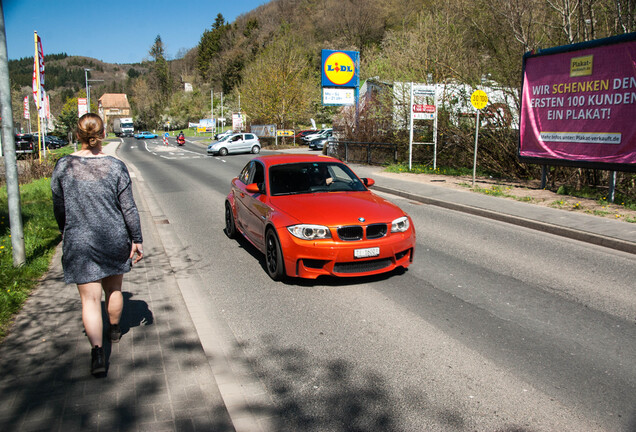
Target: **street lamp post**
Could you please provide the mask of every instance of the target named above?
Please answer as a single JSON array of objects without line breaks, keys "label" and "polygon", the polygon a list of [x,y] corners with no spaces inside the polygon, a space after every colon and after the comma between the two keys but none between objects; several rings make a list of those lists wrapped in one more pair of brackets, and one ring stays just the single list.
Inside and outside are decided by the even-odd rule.
[{"label": "street lamp post", "polygon": [[88,79],[87,75],[88,71],[92,70],[93,69],[86,68],[84,69],[85,73],[85,84],[86,88],[87,106],[87,112],[90,113],[90,97],[89,92]]},{"label": "street lamp post", "polygon": [[105,80],[92,79],[88,79],[87,74],[87,72],[93,70],[89,68],[84,68],[85,74],[85,83],[86,87],[87,107],[87,112],[89,113],[91,112],[90,99],[90,87],[89,83],[92,82],[102,82]]}]

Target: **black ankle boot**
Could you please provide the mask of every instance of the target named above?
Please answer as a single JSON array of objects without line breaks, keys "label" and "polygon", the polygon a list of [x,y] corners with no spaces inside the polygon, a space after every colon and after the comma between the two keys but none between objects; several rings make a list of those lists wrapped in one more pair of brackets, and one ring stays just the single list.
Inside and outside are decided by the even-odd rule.
[{"label": "black ankle boot", "polygon": [[104,374],[106,372],[106,368],[104,351],[102,347],[95,346],[91,351],[91,355],[92,359],[91,364],[91,373],[94,375]]},{"label": "black ankle boot", "polygon": [[109,336],[112,343],[117,343],[120,341],[121,335],[121,330],[119,324],[110,324],[109,332]]}]

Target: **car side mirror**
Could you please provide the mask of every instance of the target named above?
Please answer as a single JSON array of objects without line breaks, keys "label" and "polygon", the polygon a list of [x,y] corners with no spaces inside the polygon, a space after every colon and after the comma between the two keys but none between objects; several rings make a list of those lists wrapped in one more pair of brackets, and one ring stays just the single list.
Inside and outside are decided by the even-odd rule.
[{"label": "car side mirror", "polygon": [[246,191],[250,193],[250,194],[261,193],[261,191],[259,185],[256,183],[252,183],[246,186]]},{"label": "car side mirror", "polygon": [[371,178],[362,178],[362,180],[366,187],[372,187],[375,183],[375,181]]}]

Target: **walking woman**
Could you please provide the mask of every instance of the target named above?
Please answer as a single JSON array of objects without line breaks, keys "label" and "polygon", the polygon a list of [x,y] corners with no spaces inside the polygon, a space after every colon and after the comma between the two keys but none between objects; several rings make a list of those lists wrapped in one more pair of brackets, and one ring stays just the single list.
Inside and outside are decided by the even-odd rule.
[{"label": "walking woman", "polygon": [[103,120],[96,114],[88,113],[79,118],[77,136],[81,144],[81,149],[70,155],[61,158],[55,166],[51,181],[55,217],[63,237],[63,254],[62,261],[65,282],[77,284],[82,304],[82,321],[91,346],[91,374],[102,375],[107,371],[103,347],[103,329],[101,303],[102,289],[105,295],[105,303],[110,323],[108,331],[111,342],[118,342],[121,336],[119,324],[123,308],[122,284],[123,274],[130,271],[132,266],[143,258],[142,235],[139,214],[133,198],[131,181],[128,170],[123,162],[102,152],[102,140],[105,136]]}]

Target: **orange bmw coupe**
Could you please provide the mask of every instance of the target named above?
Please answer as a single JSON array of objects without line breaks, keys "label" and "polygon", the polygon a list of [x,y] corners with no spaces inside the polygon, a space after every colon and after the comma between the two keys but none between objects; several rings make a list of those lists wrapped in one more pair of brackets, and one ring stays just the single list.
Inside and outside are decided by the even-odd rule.
[{"label": "orange bmw coupe", "polygon": [[412,219],[397,206],[368,190],[374,183],[373,179],[360,178],[345,164],[335,158],[317,155],[271,155],[253,158],[231,182],[231,190],[225,201],[225,232],[231,239],[241,234],[265,255],[265,262],[268,274],[274,280],[295,277],[314,279],[323,274],[344,277],[365,276],[388,272],[399,267],[406,268],[413,262],[416,238]]}]

